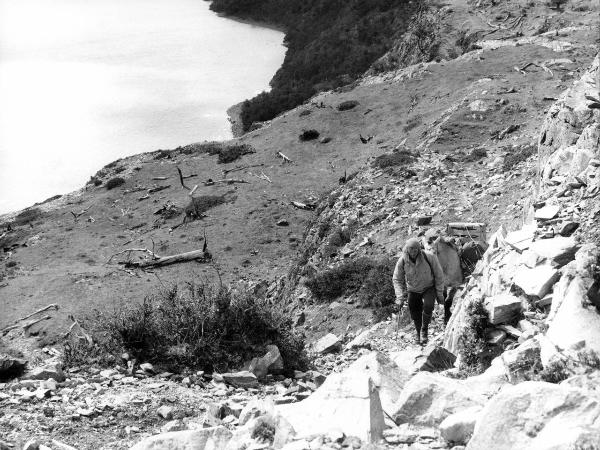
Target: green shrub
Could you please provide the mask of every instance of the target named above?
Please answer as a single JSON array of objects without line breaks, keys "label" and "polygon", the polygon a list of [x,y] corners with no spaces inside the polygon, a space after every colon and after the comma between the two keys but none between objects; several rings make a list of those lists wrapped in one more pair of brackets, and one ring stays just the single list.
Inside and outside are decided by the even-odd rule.
[{"label": "green shrub", "polygon": [[471,374],[477,374],[481,373],[489,366],[491,359],[488,345],[486,341],[485,330],[488,324],[488,314],[482,299],[472,301],[466,305],[466,313],[467,321],[459,336],[459,344],[458,349],[461,359],[461,371]]},{"label": "green shrub", "polygon": [[16,216],[12,223],[14,225],[20,226],[29,224],[34,221],[41,219],[43,217],[43,213],[41,209],[33,207],[34,208],[29,208],[22,211],[18,214]]},{"label": "green shrub", "polygon": [[384,154],[377,157],[375,159],[370,165],[374,168],[384,169],[397,166],[409,164],[415,161],[415,157],[407,150],[400,150],[400,151],[388,154]]},{"label": "green shrub", "polygon": [[407,133],[418,126],[422,123],[422,117],[421,115],[417,115],[413,117],[412,117],[408,120],[406,124],[403,128],[403,133]]},{"label": "green shrub", "polygon": [[355,100],[348,100],[350,101],[345,101],[341,103],[337,106],[338,111],[344,111],[352,109],[359,105],[359,102]]},{"label": "green shrub", "polygon": [[125,183],[125,179],[121,177],[114,177],[107,181],[105,186],[107,190],[110,190],[120,186],[124,184]]},{"label": "green shrub", "polygon": [[395,263],[392,258],[386,257],[379,259],[364,257],[358,259],[345,262],[338,266],[318,273],[308,279],[305,284],[318,301],[331,301],[343,295],[348,296],[356,293],[359,304],[366,306],[382,307],[393,303],[395,298],[392,281],[392,277]]},{"label": "green shrub", "polygon": [[570,374],[566,364],[563,360],[556,360],[549,363],[539,374],[539,378],[544,381],[552,383],[559,383],[565,379],[569,378]]},{"label": "green shrub", "polygon": [[281,353],[286,371],[305,370],[307,365],[303,338],[294,331],[291,316],[280,306],[256,297],[250,291],[233,291],[223,286],[215,287],[202,283],[186,283],[184,288],[173,286],[145,299],[142,303],[123,302],[120,308],[111,312],[96,311],[91,318],[84,320],[84,328],[93,332],[96,344],[90,346],[86,343],[70,343],[65,346],[65,363],[70,366],[84,362],[90,349],[99,365],[126,351],[139,361],[148,361],[166,369],[178,371],[187,368],[222,372],[240,367],[245,362],[255,356],[263,356],[267,343],[276,345]]},{"label": "green shrub", "polygon": [[255,439],[260,442],[265,443],[272,444],[274,440],[275,434],[275,426],[267,422],[260,422],[254,429],[251,435],[251,438]]},{"label": "green shrub", "polygon": [[536,152],[536,146],[532,144],[528,144],[516,149],[515,149],[505,157],[502,168],[505,172],[511,170],[518,164],[526,160]]},{"label": "green shrub", "polygon": [[299,139],[302,141],[306,141],[313,140],[318,138],[320,134],[317,130],[311,129],[307,130],[305,130],[300,134]]},{"label": "green shrub", "polygon": [[218,153],[218,163],[223,164],[232,162],[238,159],[243,155],[250,154],[255,152],[251,146],[247,144],[237,144],[233,145],[224,146]]},{"label": "green shrub", "polygon": [[187,218],[194,220],[199,219],[203,216],[205,212],[214,207],[224,203],[227,201],[225,196],[207,195],[203,195],[196,197],[192,197],[189,204],[185,207],[184,211]]}]

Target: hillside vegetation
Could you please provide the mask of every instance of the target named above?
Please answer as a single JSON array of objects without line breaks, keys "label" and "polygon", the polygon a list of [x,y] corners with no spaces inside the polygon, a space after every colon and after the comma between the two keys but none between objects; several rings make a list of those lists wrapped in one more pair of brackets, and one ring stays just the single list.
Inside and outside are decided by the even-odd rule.
[{"label": "hillside vegetation", "polygon": [[402,0],[310,0],[306,1],[294,0],[289,1],[279,0],[214,0],[210,6],[214,11],[243,18],[272,23],[283,27],[286,31],[285,43],[288,49],[284,62],[271,81],[272,90],[261,94],[243,103],[241,114],[244,131],[248,130],[253,122],[269,120],[281,113],[302,103],[319,91],[336,88],[355,80],[377,59],[390,49],[395,41],[407,28],[410,15],[419,3]]}]

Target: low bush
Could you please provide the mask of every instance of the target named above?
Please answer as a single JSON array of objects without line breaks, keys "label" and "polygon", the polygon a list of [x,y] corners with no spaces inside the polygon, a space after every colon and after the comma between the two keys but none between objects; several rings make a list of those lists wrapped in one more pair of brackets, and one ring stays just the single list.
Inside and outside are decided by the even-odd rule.
[{"label": "low bush", "polygon": [[472,301],[466,305],[466,313],[467,321],[459,336],[459,347],[458,351],[461,358],[461,371],[473,375],[481,373],[489,366],[491,359],[488,345],[486,341],[485,330],[488,325],[488,313],[485,307],[482,299]]},{"label": "low bush", "polygon": [[504,160],[502,169],[506,172],[511,170],[518,164],[526,160],[531,156],[535,154],[536,150],[536,146],[532,144],[528,144],[517,149],[507,155]]},{"label": "low bush", "polygon": [[403,133],[407,133],[418,126],[422,123],[422,117],[421,115],[417,115],[413,117],[412,117],[407,121],[405,126],[403,128]]},{"label": "low bush", "polygon": [[305,130],[300,134],[299,139],[302,141],[306,141],[313,140],[318,138],[320,134],[317,130],[311,129],[307,130]]},{"label": "low bush", "polygon": [[282,307],[255,296],[248,291],[233,291],[223,286],[217,287],[202,283],[186,283],[184,288],[173,286],[145,299],[142,303],[123,302],[120,308],[111,312],[95,311],[91,319],[84,319],[84,327],[92,332],[96,343],[90,346],[86,343],[74,342],[65,344],[65,363],[69,366],[78,365],[85,361],[99,364],[112,362],[123,350],[139,361],[147,361],[168,370],[179,371],[185,368],[222,372],[239,368],[245,362],[255,356],[263,355],[267,344],[275,344],[281,353],[286,371],[305,370],[307,365],[303,338],[294,331],[291,316]]},{"label": "low bush", "polygon": [[386,257],[379,259],[364,257],[351,261],[345,262],[338,266],[318,273],[308,279],[305,284],[314,296],[320,301],[331,301],[343,295],[347,296],[355,294],[360,305],[365,306],[379,307],[390,305],[395,300],[392,278],[395,262],[392,258]]},{"label": "low bush", "polygon": [[224,203],[227,201],[225,196],[207,195],[203,195],[196,197],[192,197],[189,204],[185,208],[184,210],[186,218],[194,220],[199,219],[203,216],[205,212],[214,207]]},{"label": "low bush", "polygon": [[570,373],[565,362],[561,360],[556,360],[549,363],[539,374],[539,378],[543,381],[554,383],[558,383],[570,377]]},{"label": "low bush", "polygon": [[377,157],[375,159],[371,164],[372,167],[375,168],[383,169],[409,164],[415,161],[415,157],[407,150],[400,150],[400,151],[388,154],[384,154]]},{"label": "low bush", "polygon": [[474,149],[468,154],[463,156],[460,160],[463,162],[475,162],[487,156],[487,151],[483,148],[479,147]]},{"label": "low bush", "polygon": [[106,189],[109,190],[113,189],[122,185],[125,183],[125,179],[121,177],[114,177],[107,181],[105,185]]},{"label": "low bush", "polygon": [[233,145],[224,146],[218,153],[218,163],[223,164],[232,162],[238,159],[242,156],[248,154],[254,153],[255,151],[250,145],[244,144],[237,144]]},{"label": "low bush", "polygon": [[34,208],[29,208],[22,211],[17,215],[11,223],[13,225],[21,226],[29,224],[33,222],[42,218],[43,217],[43,213],[41,209],[33,207]]},{"label": "low bush", "polygon": [[344,111],[352,109],[359,105],[359,102],[355,100],[348,100],[350,101],[345,101],[341,103],[337,106],[338,111]]}]

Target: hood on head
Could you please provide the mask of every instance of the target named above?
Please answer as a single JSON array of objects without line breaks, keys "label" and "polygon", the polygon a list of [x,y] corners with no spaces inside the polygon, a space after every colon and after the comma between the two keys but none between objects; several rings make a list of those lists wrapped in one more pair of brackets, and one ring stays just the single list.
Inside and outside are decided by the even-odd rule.
[{"label": "hood on head", "polygon": [[419,250],[420,253],[421,246],[419,240],[416,238],[411,238],[406,241],[403,251],[408,254],[408,250],[412,248],[415,248]]}]

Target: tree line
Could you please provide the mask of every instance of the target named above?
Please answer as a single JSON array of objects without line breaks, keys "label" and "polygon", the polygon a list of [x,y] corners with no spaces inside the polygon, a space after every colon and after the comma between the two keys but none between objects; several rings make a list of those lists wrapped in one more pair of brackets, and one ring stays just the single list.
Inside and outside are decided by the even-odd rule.
[{"label": "tree line", "polygon": [[283,64],[271,81],[271,91],[262,93],[242,104],[241,118],[245,132],[249,129],[253,122],[269,120],[281,113],[302,103],[318,92],[337,88],[354,80],[367,70],[374,61],[385,53],[407,29],[410,16],[419,5],[420,1],[400,0],[212,0],[211,9],[217,12],[246,19],[265,22],[283,27],[286,33],[284,42],[288,49]]}]

